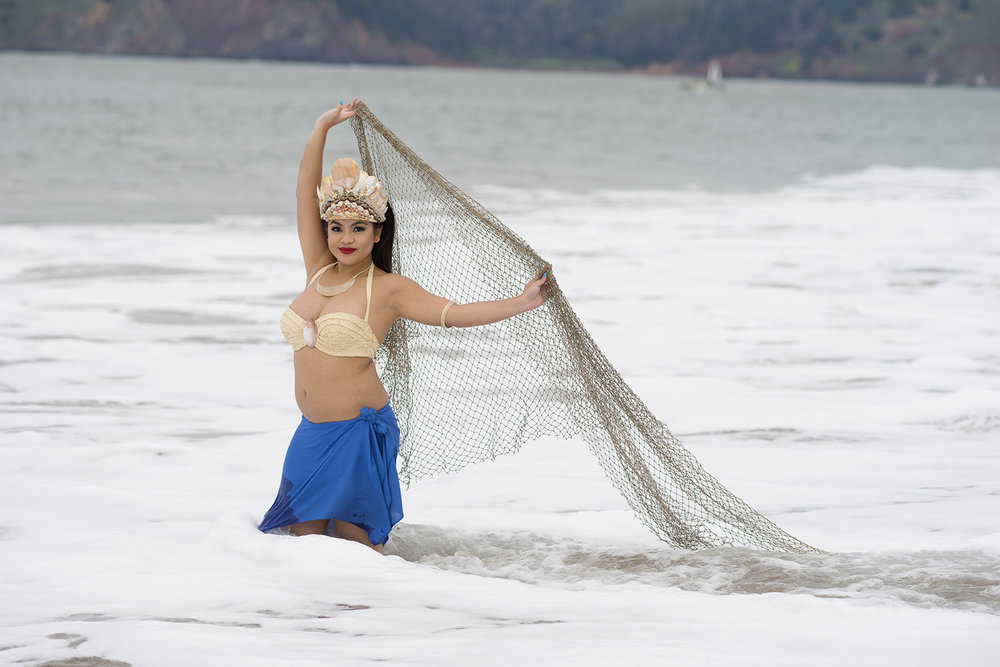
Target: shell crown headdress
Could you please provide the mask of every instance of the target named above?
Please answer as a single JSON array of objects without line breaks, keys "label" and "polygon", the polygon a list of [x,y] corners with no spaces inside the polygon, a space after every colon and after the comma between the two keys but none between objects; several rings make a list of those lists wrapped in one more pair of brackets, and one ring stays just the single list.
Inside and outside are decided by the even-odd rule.
[{"label": "shell crown headdress", "polygon": [[324,176],[318,189],[320,217],[328,223],[336,219],[360,220],[376,223],[384,223],[387,206],[387,196],[384,186],[373,176],[368,174],[351,158],[340,158],[331,165],[330,175]]}]

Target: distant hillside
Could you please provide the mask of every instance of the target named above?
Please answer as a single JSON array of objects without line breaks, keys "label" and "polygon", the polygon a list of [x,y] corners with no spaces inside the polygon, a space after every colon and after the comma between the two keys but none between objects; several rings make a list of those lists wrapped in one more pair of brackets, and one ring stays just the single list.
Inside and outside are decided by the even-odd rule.
[{"label": "distant hillside", "polygon": [[10,49],[379,63],[621,69],[688,74],[703,73],[709,59],[719,58],[727,75],[890,81],[1000,84],[1000,0],[281,0],[0,0],[0,49]]}]

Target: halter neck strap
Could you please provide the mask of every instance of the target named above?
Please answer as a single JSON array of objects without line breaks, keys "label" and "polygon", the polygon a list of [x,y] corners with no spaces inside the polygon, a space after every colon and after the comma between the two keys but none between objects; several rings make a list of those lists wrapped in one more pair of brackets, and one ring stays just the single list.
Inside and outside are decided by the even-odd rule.
[{"label": "halter neck strap", "polygon": [[336,261],[325,266],[320,269],[312,276],[307,284],[307,287],[311,286],[315,282],[319,279],[324,272],[338,263]]},{"label": "halter neck strap", "polygon": [[374,262],[369,267],[366,282],[366,308],[364,317],[364,321],[367,322],[369,317],[371,300],[372,284],[373,280]]}]

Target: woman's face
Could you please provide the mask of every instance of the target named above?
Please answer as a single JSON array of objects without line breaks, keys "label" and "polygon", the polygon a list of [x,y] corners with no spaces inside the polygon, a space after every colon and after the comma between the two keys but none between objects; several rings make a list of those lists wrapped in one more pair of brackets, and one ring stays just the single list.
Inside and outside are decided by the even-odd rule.
[{"label": "woman's face", "polygon": [[335,220],[327,224],[327,231],[328,247],[337,261],[348,265],[363,262],[367,262],[371,255],[375,243],[379,241],[381,228],[376,229],[376,225],[370,222],[353,220]]}]

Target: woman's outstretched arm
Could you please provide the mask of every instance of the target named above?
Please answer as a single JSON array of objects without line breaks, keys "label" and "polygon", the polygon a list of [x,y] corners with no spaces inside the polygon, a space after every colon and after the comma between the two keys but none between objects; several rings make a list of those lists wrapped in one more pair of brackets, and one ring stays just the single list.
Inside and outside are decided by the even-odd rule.
[{"label": "woman's outstretched arm", "polygon": [[[550,267],[545,267],[533,280],[529,281],[521,295],[504,300],[476,302],[452,305],[447,311],[444,323],[449,327],[467,327],[494,323],[538,307],[545,301],[548,295],[543,289]],[[393,298],[399,316],[428,325],[441,325],[443,311],[449,300],[429,293],[412,280],[399,277],[400,286]]]},{"label": "woman's outstretched arm", "polygon": [[322,221],[319,214],[316,190],[322,177],[322,163],[327,133],[332,127],[354,115],[355,99],[346,104],[341,103],[318,117],[307,141],[300,163],[296,190],[297,204],[297,227],[307,277],[321,266],[332,262],[333,258],[328,247]]}]

